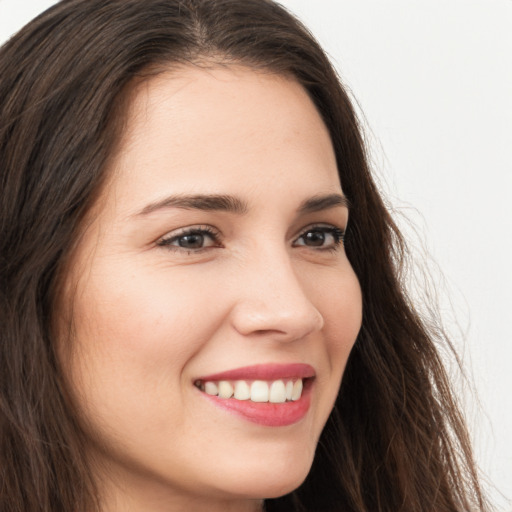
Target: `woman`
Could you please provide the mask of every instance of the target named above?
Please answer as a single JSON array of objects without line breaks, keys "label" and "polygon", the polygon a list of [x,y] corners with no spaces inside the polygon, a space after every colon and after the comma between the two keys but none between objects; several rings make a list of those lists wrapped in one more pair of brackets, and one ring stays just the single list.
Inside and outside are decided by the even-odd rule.
[{"label": "woman", "polygon": [[304,510],[309,511],[485,510],[467,436],[434,344],[444,337],[421,321],[400,282],[404,244],[372,181],[354,111],[329,62],[305,28],[278,5],[266,0],[64,0],[28,25],[2,48],[0,55],[0,165],[2,169],[1,219],[2,511]]}]

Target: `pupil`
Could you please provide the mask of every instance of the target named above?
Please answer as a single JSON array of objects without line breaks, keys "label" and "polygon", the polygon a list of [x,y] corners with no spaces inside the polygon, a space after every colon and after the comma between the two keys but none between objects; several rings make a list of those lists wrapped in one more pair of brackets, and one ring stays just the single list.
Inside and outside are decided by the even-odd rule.
[{"label": "pupil", "polygon": [[178,244],[182,247],[191,249],[200,248],[203,246],[204,236],[200,234],[193,234],[187,235],[181,237]]},{"label": "pupil", "polygon": [[311,231],[306,234],[305,239],[307,245],[312,246],[321,246],[324,244],[325,240],[325,233],[324,233],[320,231]]}]

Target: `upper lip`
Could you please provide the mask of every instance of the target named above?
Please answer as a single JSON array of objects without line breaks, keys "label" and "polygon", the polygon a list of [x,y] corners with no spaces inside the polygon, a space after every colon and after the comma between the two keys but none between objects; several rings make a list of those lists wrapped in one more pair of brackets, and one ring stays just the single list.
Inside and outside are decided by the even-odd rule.
[{"label": "upper lip", "polygon": [[315,370],[311,365],[302,363],[282,364],[273,364],[260,364],[238,368],[201,377],[195,380],[206,381],[235,380],[273,380],[289,378],[305,378],[314,377],[316,374]]}]

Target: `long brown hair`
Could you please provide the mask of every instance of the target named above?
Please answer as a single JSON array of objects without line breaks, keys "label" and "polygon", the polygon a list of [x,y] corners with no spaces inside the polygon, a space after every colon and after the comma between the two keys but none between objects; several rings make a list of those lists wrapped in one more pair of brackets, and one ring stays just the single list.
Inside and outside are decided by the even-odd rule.
[{"label": "long brown hair", "polygon": [[204,62],[236,63],[294,77],[308,92],[330,132],[337,159],[341,183],[352,205],[346,250],[363,292],[363,324],[344,375],[336,405],[322,434],[310,474],[300,488],[285,497],[265,501],[267,511],[487,511],[480,489],[468,437],[435,345],[449,343],[440,331],[423,320],[410,302],[401,279],[406,247],[378,192],[370,173],[359,125],[348,97],[329,61],[306,28],[283,8],[268,0],[63,0],[26,26],[0,50],[0,510],[7,512],[89,512],[99,509],[93,476],[88,468],[81,431],[63,380],[51,332],[64,264],[81,230],[81,223],[104,180],[107,163],[119,140],[127,91],[134,80],[176,64]]}]

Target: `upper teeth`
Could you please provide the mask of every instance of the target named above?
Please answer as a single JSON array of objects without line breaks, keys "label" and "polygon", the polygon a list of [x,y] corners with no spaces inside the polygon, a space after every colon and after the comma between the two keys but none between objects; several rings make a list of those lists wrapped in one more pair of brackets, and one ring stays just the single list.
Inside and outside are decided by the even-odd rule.
[{"label": "upper teeth", "polygon": [[261,402],[282,403],[288,400],[296,401],[301,398],[303,387],[303,382],[301,378],[296,380],[277,380],[269,382],[258,380],[253,381],[249,384],[246,380],[230,381],[221,381],[215,382],[211,381],[199,382],[195,384],[209,395],[218,396],[225,399],[234,398],[238,400],[250,400],[254,402]]}]

